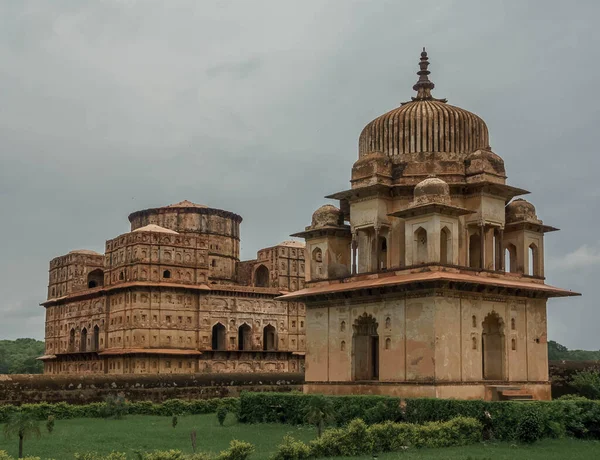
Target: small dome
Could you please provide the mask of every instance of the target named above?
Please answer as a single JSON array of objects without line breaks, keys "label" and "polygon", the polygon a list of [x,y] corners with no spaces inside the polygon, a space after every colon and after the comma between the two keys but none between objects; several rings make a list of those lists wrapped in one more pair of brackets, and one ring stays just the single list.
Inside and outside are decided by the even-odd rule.
[{"label": "small dome", "polygon": [[343,217],[341,211],[336,207],[332,205],[328,204],[323,206],[322,206],[315,211],[312,216],[312,221],[311,228],[315,228],[337,226],[341,225]]},{"label": "small dome", "polygon": [[536,215],[536,211],[534,205],[527,201],[521,198],[517,198],[509,203],[506,207],[506,223],[519,222],[525,221],[536,222],[540,222]]},{"label": "small dome", "polygon": [[422,181],[415,186],[414,193],[414,198],[413,205],[417,205],[429,203],[442,203],[449,204],[450,202],[449,185],[444,181],[435,177],[431,177]]},{"label": "small dome", "polygon": [[132,231],[135,232],[155,232],[159,233],[178,234],[176,231],[169,229],[153,224],[150,224],[136,229]]},{"label": "small dome", "polygon": [[495,175],[505,177],[506,173],[503,159],[501,157],[490,150],[480,149],[467,155],[465,159],[466,173],[468,176],[477,174],[486,173]]}]

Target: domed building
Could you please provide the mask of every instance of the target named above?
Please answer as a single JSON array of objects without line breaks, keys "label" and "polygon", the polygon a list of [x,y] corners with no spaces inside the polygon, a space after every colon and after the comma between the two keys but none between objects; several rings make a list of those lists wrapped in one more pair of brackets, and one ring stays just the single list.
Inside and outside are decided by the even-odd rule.
[{"label": "domed building", "polygon": [[547,285],[544,280],[544,234],[556,230],[540,221],[532,204],[516,197],[529,192],[507,184],[504,162],[490,147],[488,127],[481,117],[433,96],[427,54],[424,49],[420,58],[415,97],[367,124],[359,136],[357,160],[352,167],[350,189],[326,197],[340,201],[339,209],[326,205],[315,212],[311,226],[293,236],[306,238],[306,288],[283,296],[285,300],[303,300],[307,309],[306,391],[337,394],[359,393],[476,399],[549,399],[546,312],[546,299],[579,294]]},{"label": "domed building", "polygon": [[42,304],[46,310],[46,354],[42,358],[46,374],[147,374],[247,372],[301,372],[304,366],[305,336],[304,305],[300,302],[277,299],[283,294],[304,287],[304,242],[287,241],[259,251],[257,259],[240,262],[240,216],[231,212],[183,201],[172,205],[134,212],[129,217],[131,231],[106,241],[104,255],[86,249],[73,251],[50,261],[48,299]]}]

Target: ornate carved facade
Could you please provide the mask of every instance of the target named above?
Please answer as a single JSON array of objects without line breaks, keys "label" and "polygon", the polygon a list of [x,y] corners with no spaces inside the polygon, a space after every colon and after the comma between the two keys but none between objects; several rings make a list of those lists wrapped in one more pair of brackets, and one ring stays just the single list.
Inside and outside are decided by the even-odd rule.
[{"label": "ornate carved facade", "polygon": [[298,372],[303,370],[305,343],[305,312],[303,302],[277,300],[282,293],[304,287],[304,243],[289,241],[260,251],[256,260],[243,262],[239,260],[239,226],[242,219],[236,214],[183,201],[174,205],[135,212],[129,216],[131,231],[106,242],[105,255],[86,250],[73,251],[50,262],[48,300],[42,304],[46,309],[46,342],[45,373],[52,374],[93,373],[128,374],[213,372]]},{"label": "ornate carved facade", "polygon": [[359,393],[458,398],[521,398],[549,399],[546,314],[546,299],[578,294],[544,284],[544,234],[557,229],[543,224],[531,203],[515,197],[529,192],[507,185],[503,159],[491,151],[487,126],[480,117],[431,96],[427,53],[422,51],[415,98],[369,123],[359,137],[359,157],[352,168],[351,189],[327,197],[340,200],[340,209],[327,204],[314,212],[311,225],[295,236],[306,238],[307,287],[281,298],[307,302],[307,334],[306,391],[338,394]]}]

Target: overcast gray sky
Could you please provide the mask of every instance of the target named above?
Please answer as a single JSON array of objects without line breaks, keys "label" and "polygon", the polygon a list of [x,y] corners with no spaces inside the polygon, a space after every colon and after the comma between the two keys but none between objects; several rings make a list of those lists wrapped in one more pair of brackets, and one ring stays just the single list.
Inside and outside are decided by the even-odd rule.
[{"label": "overcast gray sky", "polygon": [[436,96],[480,115],[489,125],[492,149],[505,159],[510,184],[530,190],[530,197],[544,222],[562,229],[546,237],[547,282],[584,293],[583,298],[549,300],[549,337],[573,348],[600,349],[600,311],[594,286],[600,275],[598,127],[600,123],[597,84],[600,78],[598,57],[600,1],[482,1],[460,0],[410,1],[356,0],[157,1],[113,0],[0,1],[0,338],[44,337],[43,308],[37,305],[45,299],[49,259],[80,247],[103,251],[105,240],[127,231],[129,212],[188,199],[242,214],[242,258],[253,258],[257,249],[279,242],[308,224],[313,209],[326,202],[322,196],[348,188],[360,131],[367,122],[411,97],[420,49],[427,46]]}]

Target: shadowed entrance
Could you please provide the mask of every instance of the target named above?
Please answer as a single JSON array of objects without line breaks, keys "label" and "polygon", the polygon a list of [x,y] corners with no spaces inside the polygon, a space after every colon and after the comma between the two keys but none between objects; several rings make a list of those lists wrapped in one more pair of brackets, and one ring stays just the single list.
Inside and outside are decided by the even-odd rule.
[{"label": "shadowed entrance", "polygon": [[354,324],[353,343],[353,352],[352,356],[353,362],[353,380],[378,380],[379,376],[379,339],[377,331],[378,325],[376,321],[372,316],[365,313],[356,320]]}]

